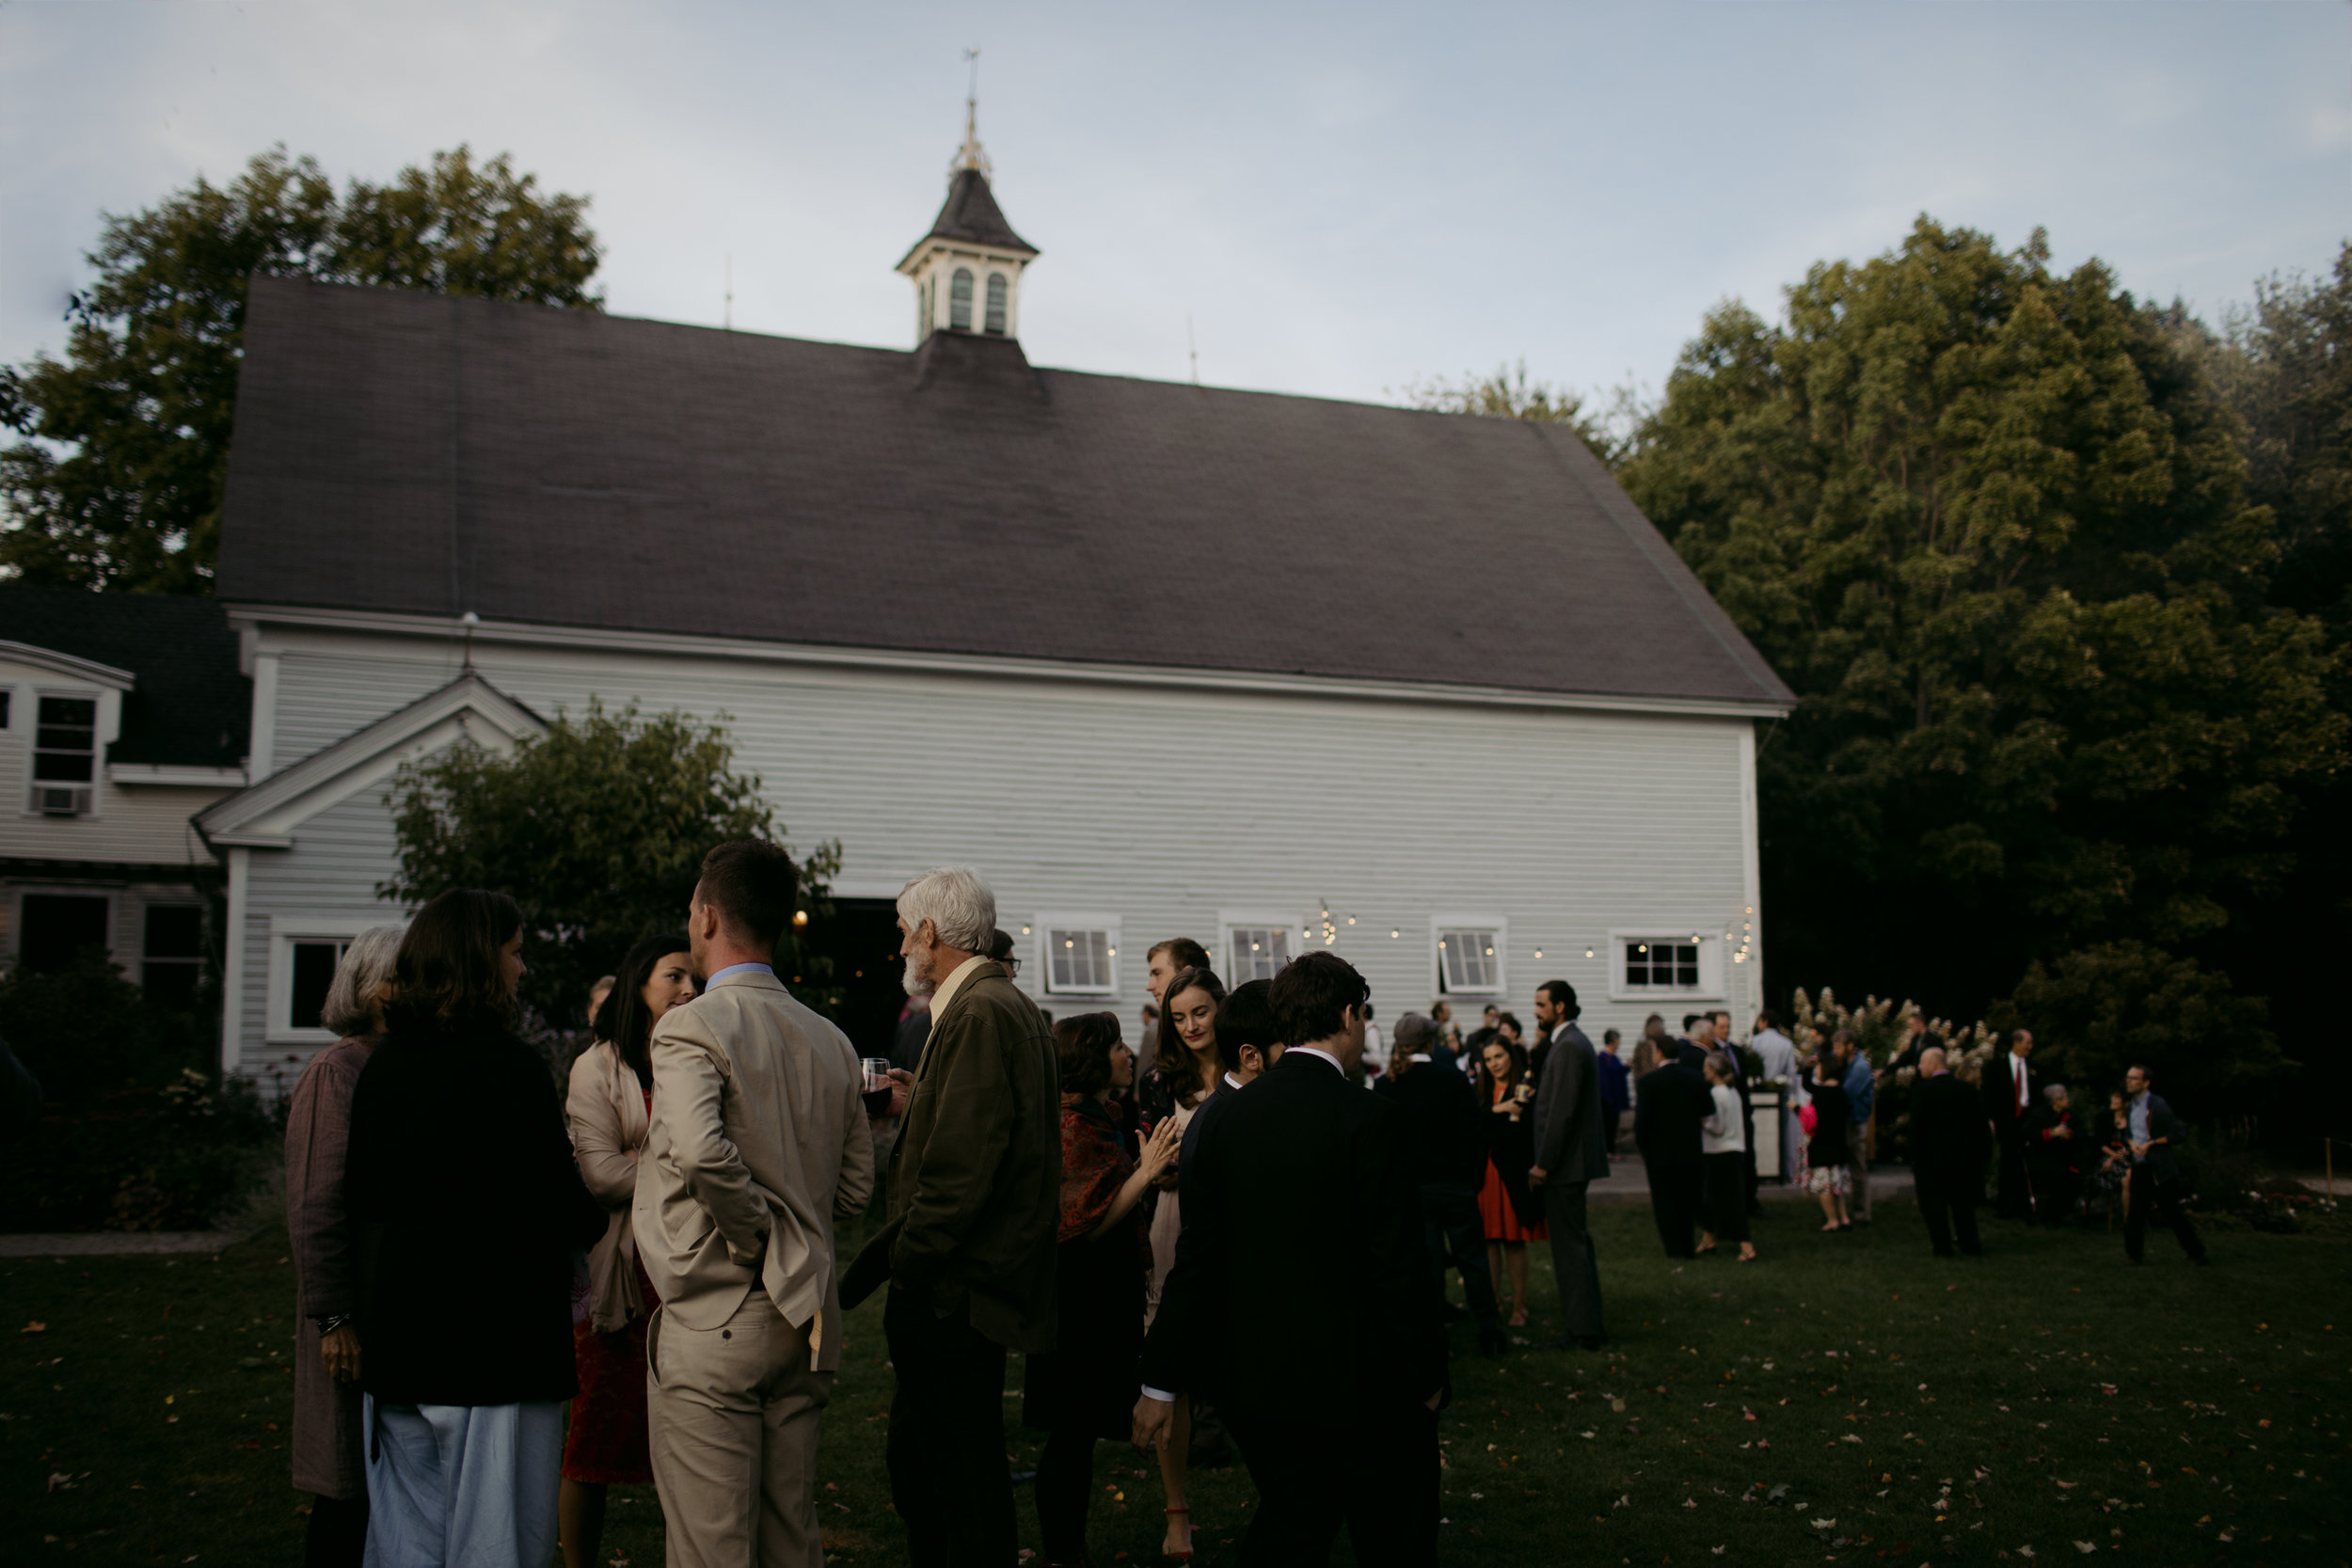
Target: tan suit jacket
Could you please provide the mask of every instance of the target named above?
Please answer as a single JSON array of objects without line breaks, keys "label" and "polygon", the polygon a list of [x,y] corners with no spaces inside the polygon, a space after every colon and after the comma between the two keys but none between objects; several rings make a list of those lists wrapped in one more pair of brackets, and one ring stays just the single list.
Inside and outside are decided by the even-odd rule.
[{"label": "tan suit jacket", "polygon": [[664,1014],[652,1036],[653,1110],[632,1210],[639,1255],[669,1320],[706,1331],[725,1324],[756,1283],[787,1323],[803,1330],[822,1313],[814,1370],[836,1370],[842,1342],[831,1221],[862,1212],[872,1196],[871,1133],[861,1104],[862,1075],[854,1050],[841,1031],[798,1001],[770,973],[747,972],[723,977],[703,995]]}]

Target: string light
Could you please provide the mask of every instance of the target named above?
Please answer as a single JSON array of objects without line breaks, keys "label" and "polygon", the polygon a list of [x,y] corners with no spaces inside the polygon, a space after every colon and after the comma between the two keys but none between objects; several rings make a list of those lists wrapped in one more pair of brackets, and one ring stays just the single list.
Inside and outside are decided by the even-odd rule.
[{"label": "string light", "polygon": [[809,918],[807,911],[803,910],[795,911],[792,923],[795,927],[806,927]]},{"label": "string light", "polygon": [[1391,934],[1392,940],[1400,937],[1402,932],[1398,929],[1392,928]]},{"label": "string light", "polygon": [[1544,951],[1539,947],[1534,950],[1534,957],[1539,960],[1544,958]]},{"label": "string light", "polygon": [[1336,942],[1337,927],[1327,901],[1319,901],[1321,909],[1320,916],[1324,944],[1328,947]]},{"label": "string light", "polygon": [[1584,956],[1588,960],[1596,957],[1596,952],[1594,948],[1588,946],[1584,952]]},{"label": "string light", "polygon": [[1027,925],[1022,926],[1022,934],[1025,936],[1031,933],[1031,927]]}]

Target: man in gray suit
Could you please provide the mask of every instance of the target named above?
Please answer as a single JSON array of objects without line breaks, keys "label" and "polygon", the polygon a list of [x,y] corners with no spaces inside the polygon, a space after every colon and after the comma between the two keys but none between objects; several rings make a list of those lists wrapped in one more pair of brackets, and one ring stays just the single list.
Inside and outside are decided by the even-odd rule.
[{"label": "man in gray suit", "polygon": [[1528,1179],[1542,1194],[1565,1320],[1564,1331],[1548,1348],[1597,1350],[1605,1341],[1600,1292],[1587,1217],[1588,1182],[1609,1174],[1609,1161],[1602,1135],[1602,1107],[1594,1046],[1574,1022],[1581,1012],[1574,988],[1564,980],[1550,980],[1537,989],[1534,1019],[1550,1040],[1544,1070],[1537,1085],[1534,1106],[1535,1158]]}]

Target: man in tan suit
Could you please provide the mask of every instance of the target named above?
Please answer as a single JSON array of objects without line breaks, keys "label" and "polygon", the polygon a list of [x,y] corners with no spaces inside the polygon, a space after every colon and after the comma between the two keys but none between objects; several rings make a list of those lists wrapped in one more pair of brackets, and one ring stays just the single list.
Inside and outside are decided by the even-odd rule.
[{"label": "man in tan suit", "polygon": [[793,914],[796,873],[783,849],[758,840],[723,843],[707,856],[689,909],[688,931],[704,994],[665,1013],[652,1035],[653,1106],[631,1217],[641,1260],[662,1303],[648,1330],[648,1397],[652,1465],[666,1520],[666,1560],[675,1568],[756,1562],[767,1568],[816,1568],[823,1560],[813,1496],[819,1411],[826,1405],[843,1346],[831,1221],[862,1212],[872,1193],[872,1150],[856,1053],[841,1031],[790,996],[769,962]]}]

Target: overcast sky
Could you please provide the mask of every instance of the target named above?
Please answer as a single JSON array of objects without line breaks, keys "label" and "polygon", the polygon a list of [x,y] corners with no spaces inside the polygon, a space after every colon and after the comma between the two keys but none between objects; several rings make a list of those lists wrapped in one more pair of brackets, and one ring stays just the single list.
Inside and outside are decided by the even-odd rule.
[{"label": "overcast sky", "polygon": [[375,180],[458,142],[512,154],[550,186],[591,196],[612,311],[717,325],[730,253],[738,329],[911,347],[912,288],[890,268],[930,224],[961,129],[965,44],[981,45],[979,124],[1008,218],[1040,250],[1022,300],[1024,344],[1038,363],[1170,379],[1185,376],[1188,316],[1204,382],[1377,401],[1418,378],[1524,359],[1534,375],[1577,387],[1660,382],[1708,307],[1735,294],[1771,314],[1811,261],[1885,250],[1922,211],[2017,245],[2043,225],[2061,266],[2102,256],[2135,292],[2216,312],[2272,270],[2325,271],[2352,225],[2352,4],[1844,3],[1017,6],[516,3],[0,0],[0,362],[61,343],[60,313],[103,211],[133,211],[200,174],[220,182],[271,143]]}]

